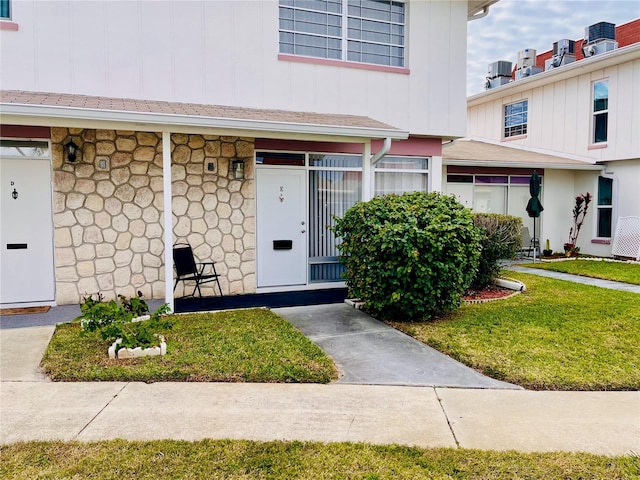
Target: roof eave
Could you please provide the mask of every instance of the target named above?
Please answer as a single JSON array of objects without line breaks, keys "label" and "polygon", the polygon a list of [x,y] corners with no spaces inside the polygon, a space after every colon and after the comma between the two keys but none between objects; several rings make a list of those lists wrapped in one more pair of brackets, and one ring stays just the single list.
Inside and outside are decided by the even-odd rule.
[{"label": "roof eave", "polygon": [[7,124],[61,126],[83,128],[101,128],[130,129],[150,131],[161,131],[166,130],[177,133],[195,133],[270,138],[338,139],[342,141],[357,142],[373,139],[388,138],[395,140],[403,140],[408,138],[409,132],[395,129],[391,129],[336,125],[282,122],[259,120],[171,114],[66,107],[12,103],[0,103],[0,121]]}]

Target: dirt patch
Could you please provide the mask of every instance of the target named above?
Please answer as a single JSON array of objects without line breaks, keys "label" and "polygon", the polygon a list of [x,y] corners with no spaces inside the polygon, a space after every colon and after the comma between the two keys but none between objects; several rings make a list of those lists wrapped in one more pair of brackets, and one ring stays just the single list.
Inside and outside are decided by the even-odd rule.
[{"label": "dirt patch", "polygon": [[490,286],[480,290],[468,289],[462,297],[463,302],[476,303],[487,301],[497,300],[508,297],[514,294],[513,290],[497,286]]}]

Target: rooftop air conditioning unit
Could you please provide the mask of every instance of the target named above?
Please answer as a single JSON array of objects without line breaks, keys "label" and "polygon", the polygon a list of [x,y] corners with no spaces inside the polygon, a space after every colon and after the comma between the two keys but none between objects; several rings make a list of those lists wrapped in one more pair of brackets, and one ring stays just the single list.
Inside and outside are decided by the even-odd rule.
[{"label": "rooftop air conditioning unit", "polygon": [[497,61],[490,64],[488,68],[488,78],[492,79],[500,76],[504,76],[511,77],[512,69],[512,62],[508,61]]},{"label": "rooftop air conditioning unit", "polygon": [[549,70],[570,63],[575,62],[575,41],[567,39],[563,39],[553,43],[553,54],[552,58],[545,61],[545,70]]},{"label": "rooftop air conditioning unit", "polygon": [[615,24],[606,22],[600,22],[589,26],[585,28],[585,43],[590,44],[597,42],[601,40],[616,40],[615,28]]},{"label": "rooftop air conditioning unit", "polygon": [[585,38],[582,46],[582,50],[585,57],[589,57],[614,50],[618,47],[618,43],[615,39],[615,24],[605,22],[601,22],[585,28]]},{"label": "rooftop air conditioning unit", "polygon": [[516,70],[515,75],[515,80],[520,80],[537,74],[542,72],[544,70],[540,67],[534,66],[529,66]]},{"label": "rooftop air conditioning unit", "polygon": [[485,84],[485,90],[494,88],[508,83],[511,81],[512,67],[512,62],[508,61],[496,61],[488,65],[488,73]]},{"label": "rooftop air conditioning unit", "polygon": [[536,62],[536,49],[526,49],[518,52],[518,59],[517,68],[520,69],[527,67],[535,66]]},{"label": "rooftop air conditioning unit", "polygon": [[563,39],[553,43],[553,56],[556,56],[566,54],[571,54],[575,55],[575,41],[567,39]]}]

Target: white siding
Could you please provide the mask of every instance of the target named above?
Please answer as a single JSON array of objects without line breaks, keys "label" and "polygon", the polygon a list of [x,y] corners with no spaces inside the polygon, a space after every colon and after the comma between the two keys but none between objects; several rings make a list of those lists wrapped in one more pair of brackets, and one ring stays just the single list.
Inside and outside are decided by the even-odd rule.
[{"label": "white siding", "polygon": [[18,31],[0,31],[2,62],[1,84],[3,89],[11,89],[155,99],[161,100],[365,115],[418,134],[440,136],[462,136],[466,134],[465,93],[467,4],[459,1],[411,1],[407,3],[406,54],[410,74],[356,69],[329,65],[278,61],[278,2],[274,0],[252,1],[52,1],[21,0],[13,3],[13,19],[20,26]]},{"label": "white siding", "polygon": [[[468,135],[502,141],[503,106],[521,99],[529,99],[528,133],[526,137],[508,141],[535,148],[592,158],[599,161],[640,157],[640,59],[540,86],[531,85],[531,89],[512,95],[508,86],[503,97],[469,107],[468,118],[469,124]],[[591,122],[592,82],[604,79],[609,79],[609,110],[608,139],[606,148],[590,149],[592,126]]]}]

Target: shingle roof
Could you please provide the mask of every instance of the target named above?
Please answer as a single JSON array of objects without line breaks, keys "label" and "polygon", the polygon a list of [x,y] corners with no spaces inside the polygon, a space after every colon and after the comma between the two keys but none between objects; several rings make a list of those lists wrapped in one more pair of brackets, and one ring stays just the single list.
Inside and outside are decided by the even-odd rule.
[{"label": "shingle roof", "polygon": [[7,90],[1,90],[0,95],[0,113],[2,109],[1,105],[19,105],[61,107],[71,109],[163,115],[265,122],[284,124],[296,124],[395,131],[400,132],[397,128],[365,116],[303,112],[268,109],[257,109],[228,106],[135,99],[92,96],[73,94]]},{"label": "shingle roof", "polygon": [[444,146],[442,156],[445,164],[454,164],[464,162],[473,162],[476,166],[491,165],[498,165],[508,167],[514,167],[529,168],[533,166],[543,166],[547,168],[578,168],[583,167],[587,169],[596,168],[592,162],[578,160],[530,151],[518,148],[494,144],[477,140],[465,139],[459,139],[454,142]]}]

